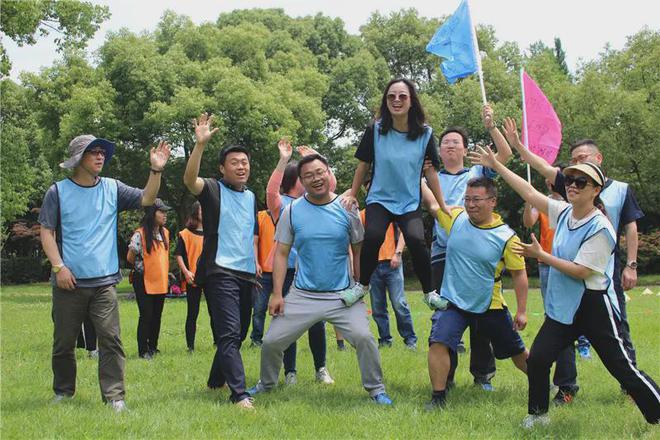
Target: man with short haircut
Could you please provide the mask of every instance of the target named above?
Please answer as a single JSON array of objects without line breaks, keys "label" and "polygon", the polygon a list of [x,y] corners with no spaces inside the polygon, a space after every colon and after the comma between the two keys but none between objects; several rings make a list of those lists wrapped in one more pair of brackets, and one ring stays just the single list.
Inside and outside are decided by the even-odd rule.
[{"label": "man with short haircut", "polygon": [[[627,318],[625,295],[624,291],[634,288],[637,282],[637,261],[638,243],[637,220],[644,216],[631,187],[626,183],[607,178],[604,186],[600,194],[607,214],[617,234],[617,241],[615,249],[615,261],[613,282],[610,288],[615,291],[619,306],[620,326],[619,332],[625,349],[632,362],[636,366],[636,354],[631,338],[629,325]],[[549,164],[542,158],[529,150],[519,139],[515,122],[512,118],[507,118],[505,125],[505,134],[509,142],[519,153],[522,159],[538,172],[551,182],[566,201],[564,175],[561,171]],[[591,139],[583,139],[572,144],[570,150],[570,164],[573,165],[587,162],[591,162],[601,167],[603,156],[595,141]],[[625,233],[626,245],[626,264],[622,268],[621,251],[619,245],[619,238]],[[576,373],[574,356],[571,356],[572,368]],[[556,401],[562,396],[557,395]]]},{"label": "man with short haircut", "polygon": [[260,269],[256,260],[258,241],[257,207],[255,196],[246,186],[250,173],[250,159],[248,150],[244,146],[232,145],[222,149],[219,158],[219,169],[223,179],[198,177],[202,154],[208,142],[219,128],[212,128],[213,117],[203,113],[198,120],[194,120],[196,143],[188,161],[184,176],[184,183],[191,193],[195,195],[202,206],[204,242],[196,273],[195,282],[204,287],[209,309],[213,318],[217,348],[207,383],[208,387],[213,389],[228,385],[231,393],[230,400],[241,409],[254,409],[252,400],[246,391],[244,366],[240,352],[241,343],[247,336],[252,308],[252,290]]},{"label": "man with short haircut", "polygon": [[[514,231],[494,212],[497,202],[497,190],[492,179],[481,177],[468,180],[464,204],[465,208],[453,208],[451,217],[440,210],[428,188],[423,188],[424,202],[430,212],[434,212],[448,237],[445,272],[441,290],[441,297],[448,302],[447,308],[437,310],[432,317],[432,326],[429,342],[428,366],[434,394],[426,409],[442,408],[445,404],[448,376],[453,366],[450,354],[455,353],[462,334],[468,326],[490,342],[493,347],[495,357],[499,359],[511,358],[517,368],[526,373],[527,351],[522,340],[516,330],[523,330],[527,324],[526,307],[528,285],[524,259],[513,252],[513,244],[520,241]],[[517,305],[517,311],[513,321],[502,295],[501,276],[504,268],[512,274]]]},{"label": "man with short haircut", "polygon": [[[283,212],[278,224],[275,237],[277,243],[273,266],[274,289],[269,304],[269,312],[273,318],[262,345],[260,382],[248,391],[252,395],[273,389],[277,385],[284,350],[314,324],[321,321],[327,321],[333,324],[356,349],[362,378],[362,384],[375,402],[381,405],[391,405],[392,401],[385,392],[378,348],[370,331],[366,307],[363,301],[349,302],[343,293],[349,292],[354,283],[349,274],[349,244],[353,252],[353,268],[355,277],[359,276],[360,247],[363,239],[364,230],[356,209],[349,211],[343,208],[339,197],[330,191],[328,161],[317,153],[301,158],[298,164],[298,174],[306,192],[304,196],[292,202]],[[285,298],[282,291],[287,268],[287,260],[293,245],[297,250],[298,260],[294,282]]]},{"label": "man with short haircut", "polygon": [[39,217],[41,228],[40,237],[44,251],[52,266],[52,317],[54,325],[52,358],[54,401],[59,402],[74,396],[76,385],[76,367],[75,346],[82,324],[87,317],[91,320],[98,338],[99,378],[102,400],[118,412],[126,410],[124,377],[125,355],[120,337],[119,310],[115,286],[121,279],[117,239],[117,217],[119,212],[130,209],[134,210],[154,204],[159,188],[162,173],[170,154],[169,145],[164,141],[150,152],[151,172],[144,190],[130,187],[117,180],[99,176],[105,164],[109,162],[114,152],[115,143],[90,135],[81,135],[71,141],[68,148],[69,158],[59,166],[73,171],[71,176],[52,185],[45,194]]}]

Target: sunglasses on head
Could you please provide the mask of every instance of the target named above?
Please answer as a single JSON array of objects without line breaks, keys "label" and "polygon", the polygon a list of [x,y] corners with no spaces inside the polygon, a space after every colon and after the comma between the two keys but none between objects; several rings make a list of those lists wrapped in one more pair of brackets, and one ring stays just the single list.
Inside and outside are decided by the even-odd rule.
[{"label": "sunglasses on head", "polygon": [[574,184],[577,189],[583,189],[588,185],[592,184],[591,183],[587,177],[583,176],[574,177],[572,176],[566,175],[565,178],[565,187],[567,188]]}]

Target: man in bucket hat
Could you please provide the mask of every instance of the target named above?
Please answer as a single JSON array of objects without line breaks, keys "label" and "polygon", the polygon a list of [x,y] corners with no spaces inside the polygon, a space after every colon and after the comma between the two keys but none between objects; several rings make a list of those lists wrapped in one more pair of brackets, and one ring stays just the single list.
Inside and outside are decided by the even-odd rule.
[{"label": "man in bucket hat", "polygon": [[53,287],[52,310],[54,329],[52,358],[54,403],[74,397],[76,381],[75,344],[83,321],[88,315],[97,331],[99,354],[99,377],[102,399],[118,412],[125,410],[124,395],[124,375],[125,355],[120,337],[119,314],[115,286],[121,279],[117,246],[117,216],[119,212],[153,205],[160,186],[161,174],[170,155],[169,145],[163,141],[150,152],[151,173],[144,190],[130,187],[117,180],[98,176],[113,154],[115,143],[89,135],[81,135],[71,141],[68,148],[69,158],[59,165],[63,168],[72,170],[71,176],[52,185],[45,194],[39,218],[41,229],[40,237],[44,251],[52,266],[51,282]]}]

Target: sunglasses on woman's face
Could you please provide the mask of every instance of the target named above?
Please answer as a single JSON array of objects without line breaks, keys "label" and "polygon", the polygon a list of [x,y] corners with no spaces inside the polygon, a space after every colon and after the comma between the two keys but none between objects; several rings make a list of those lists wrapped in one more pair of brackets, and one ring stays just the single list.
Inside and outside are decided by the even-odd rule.
[{"label": "sunglasses on woman's face", "polygon": [[391,94],[387,94],[387,100],[391,102],[397,100],[402,101],[402,102],[407,100],[410,97],[406,94],[401,94],[389,93]]},{"label": "sunglasses on woman's face", "polygon": [[591,185],[591,183],[587,177],[581,176],[576,177],[570,176],[566,175],[568,176],[565,176],[565,187],[567,188],[574,184],[577,189],[584,189],[587,185]]}]

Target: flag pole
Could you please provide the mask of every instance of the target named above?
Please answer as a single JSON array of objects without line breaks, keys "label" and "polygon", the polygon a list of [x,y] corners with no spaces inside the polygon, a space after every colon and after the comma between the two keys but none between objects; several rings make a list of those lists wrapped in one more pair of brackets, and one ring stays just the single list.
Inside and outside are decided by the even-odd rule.
[{"label": "flag pole", "polygon": [[472,12],[469,0],[465,0],[468,7],[468,11],[470,19],[470,24],[473,43],[474,51],[478,69],[478,74],[483,105],[487,105],[487,101],[484,83],[483,76],[480,53],[477,40],[476,29],[473,20]]},{"label": "flag pole", "polygon": [[[523,76],[524,68],[521,67],[520,72],[521,93],[522,101],[522,126],[524,129],[524,137],[523,142],[525,147],[529,147],[528,142],[528,135],[527,118],[525,100],[525,94]],[[527,181],[531,184],[531,168],[528,162],[526,167],[527,171]]]}]

